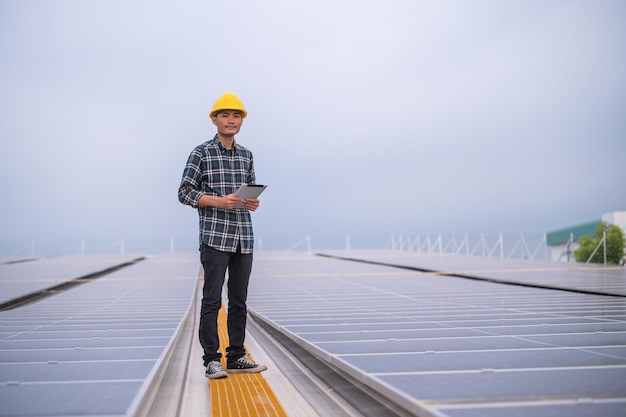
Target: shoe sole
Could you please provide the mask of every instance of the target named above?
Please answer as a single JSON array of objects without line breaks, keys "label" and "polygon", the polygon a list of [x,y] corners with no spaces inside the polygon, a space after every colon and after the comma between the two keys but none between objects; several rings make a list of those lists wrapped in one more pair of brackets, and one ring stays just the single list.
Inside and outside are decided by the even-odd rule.
[{"label": "shoe sole", "polygon": [[259,373],[265,371],[268,367],[264,365],[259,365],[259,366],[252,368],[245,368],[241,369],[233,368],[228,368],[227,371],[229,373],[234,373],[232,374],[241,373]]},{"label": "shoe sole", "polygon": [[210,379],[219,379],[226,378],[228,377],[228,373],[224,371],[223,371],[212,374],[205,374],[206,377]]}]

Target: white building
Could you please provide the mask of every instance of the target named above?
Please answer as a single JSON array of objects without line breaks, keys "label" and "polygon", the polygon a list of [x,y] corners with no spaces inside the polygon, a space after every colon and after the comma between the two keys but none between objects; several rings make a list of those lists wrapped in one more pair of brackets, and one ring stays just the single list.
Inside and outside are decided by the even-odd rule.
[{"label": "white building", "polygon": [[574,261],[573,253],[579,246],[577,242],[583,236],[589,236],[594,237],[598,226],[602,221],[610,225],[616,225],[620,227],[626,235],[626,211],[616,211],[602,215],[601,219],[548,232],[546,236],[546,244],[551,248],[551,260],[567,262]]}]

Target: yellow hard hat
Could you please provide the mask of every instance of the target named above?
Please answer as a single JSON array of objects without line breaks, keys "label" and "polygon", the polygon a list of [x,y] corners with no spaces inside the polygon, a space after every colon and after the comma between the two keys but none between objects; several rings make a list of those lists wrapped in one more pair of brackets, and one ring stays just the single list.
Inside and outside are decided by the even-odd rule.
[{"label": "yellow hard hat", "polygon": [[214,104],[209,116],[211,118],[218,112],[224,110],[234,110],[241,111],[243,119],[247,116],[247,112],[244,107],[242,102],[234,93],[230,92],[226,92],[219,97],[218,97]]}]

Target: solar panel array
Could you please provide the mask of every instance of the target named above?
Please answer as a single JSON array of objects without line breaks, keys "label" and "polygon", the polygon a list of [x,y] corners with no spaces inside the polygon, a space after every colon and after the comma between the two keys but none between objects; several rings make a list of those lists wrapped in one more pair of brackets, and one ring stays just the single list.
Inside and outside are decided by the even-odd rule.
[{"label": "solar panel array", "polygon": [[[261,253],[256,255],[248,305],[254,315],[290,337],[312,353],[374,389],[416,415],[465,417],[484,416],[626,416],[626,300],[623,296],[626,270],[615,268],[582,268],[553,263],[539,265],[518,260],[456,257],[432,257],[388,251],[354,251],[329,253],[381,263],[420,266],[425,269],[471,272],[475,276],[529,284],[533,286],[514,285],[422,272],[383,265],[292,253]],[[614,292],[617,297],[550,289],[549,286]]]},{"label": "solar panel array", "polygon": [[431,255],[399,251],[362,250],[357,252],[351,251],[334,251],[325,252],[326,255],[404,267],[426,269],[438,273],[475,277],[517,284],[592,293],[618,295],[626,296],[625,268],[621,266],[607,266],[595,264],[569,263],[535,260],[485,257],[443,254]]},{"label": "solar panel array", "polygon": [[[40,301],[11,310],[0,312],[0,416],[114,416],[131,415],[137,409],[165,358],[191,304],[198,277],[198,257],[193,255],[164,255],[151,258]],[[60,280],[65,281],[125,262],[128,258],[116,255],[97,257],[85,256],[0,265],[0,291],[5,299],[23,295],[32,290],[44,288]]]},{"label": "solar panel array", "polygon": [[[444,255],[426,256],[404,251],[329,251],[325,257],[283,252],[256,253],[249,302],[252,313],[323,359],[416,415],[465,417],[515,415],[626,416],[626,274],[624,269],[516,260]],[[199,266],[197,254],[153,257],[29,305],[0,312],[0,416],[117,416],[134,414],[170,350],[194,296]],[[0,302],[127,262],[134,257],[106,255],[0,264]]]},{"label": "solar panel array", "polygon": [[25,262],[0,262],[0,283],[2,290],[0,294],[0,304],[32,292],[43,290],[52,286],[63,283],[82,276],[116,266],[123,263],[131,261],[138,257],[129,255],[112,255],[71,256],[32,259]]}]

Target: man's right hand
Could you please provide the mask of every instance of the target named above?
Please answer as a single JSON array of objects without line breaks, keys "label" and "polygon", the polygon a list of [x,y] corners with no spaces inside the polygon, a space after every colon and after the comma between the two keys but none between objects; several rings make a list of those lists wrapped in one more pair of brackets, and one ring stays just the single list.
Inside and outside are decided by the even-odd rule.
[{"label": "man's right hand", "polygon": [[231,209],[233,208],[242,202],[242,199],[234,194],[228,194],[230,195],[223,196],[218,199],[220,199],[220,203],[219,207],[225,209]]}]

